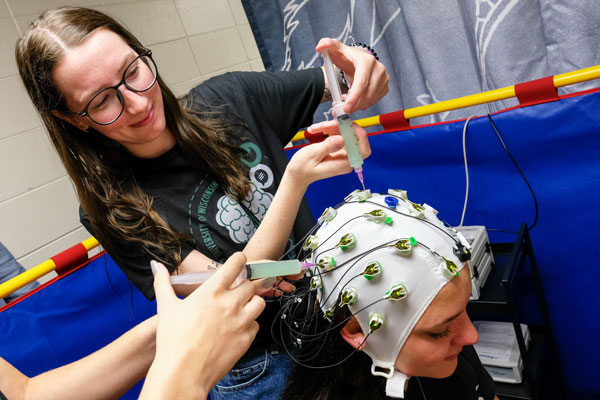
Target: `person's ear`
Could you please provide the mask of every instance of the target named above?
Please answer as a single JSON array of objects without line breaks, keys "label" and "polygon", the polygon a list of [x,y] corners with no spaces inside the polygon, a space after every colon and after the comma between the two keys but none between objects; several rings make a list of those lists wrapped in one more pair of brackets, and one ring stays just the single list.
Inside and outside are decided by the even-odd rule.
[{"label": "person's ear", "polygon": [[83,131],[87,131],[90,125],[84,122],[80,117],[72,115],[63,114],[56,110],[52,110],[51,112],[54,116],[63,120]]},{"label": "person's ear", "polygon": [[358,350],[361,350],[361,345],[365,345],[365,336],[356,318],[352,316],[348,321],[345,326],[341,329],[340,334],[345,341],[352,347]]}]

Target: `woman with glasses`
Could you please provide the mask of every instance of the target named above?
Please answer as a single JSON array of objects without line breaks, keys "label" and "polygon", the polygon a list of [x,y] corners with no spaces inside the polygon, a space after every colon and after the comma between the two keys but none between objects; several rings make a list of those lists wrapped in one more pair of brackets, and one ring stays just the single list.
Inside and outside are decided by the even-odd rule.
[{"label": "woman with glasses", "polygon": [[[309,125],[317,104],[330,98],[322,69],[272,73],[230,73],[209,80],[191,90],[182,106],[161,79],[151,54],[126,28],[99,11],[82,8],[58,8],[42,14],[16,43],[16,59],[22,79],[75,186],[81,206],[83,224],[91,231],[138,289],[151,299],[154,295],[150,265],[152,258],[165,264],[172,274],[215,268],[235,251],[243,251],[249,260],[281,258],[287,247],[293,250],[314,222],[302,195],[311,182],[351,171],[340,136],[333,135],[323,142],[301,149],[288,164],[283,148],[300,128]],[[267,308],[258,321],[261,328],[248,353],[213,390],[211,397],[278,398],[293,362],[273,345],[268,331],[278,306],[267,299]],[[317,49],[328,49],[333,62],[345,71],[353,85],[344,110],[349,113],[377,102],[387,91],[388,76],[383,66],[362,49],[344,46],[336,40],[322,40]],[[357,128],[359,145],[365,158],[370,152],[365,131]],[[334,123],[314,127],[337,133]],[[178,293],[184,296],[194,288],[176,287]],[[292,285],[284,281],[278,288],[290,290]]]}]

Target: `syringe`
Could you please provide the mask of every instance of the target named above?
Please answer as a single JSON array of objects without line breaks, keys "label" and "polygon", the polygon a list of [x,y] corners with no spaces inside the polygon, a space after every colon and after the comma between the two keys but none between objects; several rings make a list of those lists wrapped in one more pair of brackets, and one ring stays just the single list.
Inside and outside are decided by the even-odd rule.
[{"label": "syringe", "polygon": [[332,97],[334,104],[333,110],[338,123],[340,132],[345,142],[345,147],[350,164],[356,173],[365,191],[364,180],[362,170],[363,159],[360,152],[355,132],[350,117],[343,109],[344,102],[342,101],[341,92],[335,73],[333,65],[331,61],[327,50],[323,50],[322,54],[324,61],[324,67]]},{"label": "syringe", "polygon": [[[302,262],[298,260],[284,260],[282,261],[277,261],[257,262],[246,264],[244,268],[234,283],[234,287],[238,283],[245,279],[251,280],[276,277],[296,274],[315,265],[308,262]],[[208,271],[190,272],[179,275],[174,275],[170,276],[171,284],[202,284],[212,277],[216,271]],[[156,272],[156,261],[152,260],[150,264],[154,275]]]}]

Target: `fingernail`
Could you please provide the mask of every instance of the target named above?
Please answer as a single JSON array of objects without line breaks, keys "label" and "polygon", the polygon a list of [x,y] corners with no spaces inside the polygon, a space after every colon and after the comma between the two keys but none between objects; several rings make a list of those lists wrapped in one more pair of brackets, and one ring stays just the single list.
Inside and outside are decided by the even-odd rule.
[{"label": "fingernail", "polygon": [[152,272],[152,274],[155,275],[157,271],[158,267],[158,263],[154,260],[152,260],[150,261],[150,265]]}]

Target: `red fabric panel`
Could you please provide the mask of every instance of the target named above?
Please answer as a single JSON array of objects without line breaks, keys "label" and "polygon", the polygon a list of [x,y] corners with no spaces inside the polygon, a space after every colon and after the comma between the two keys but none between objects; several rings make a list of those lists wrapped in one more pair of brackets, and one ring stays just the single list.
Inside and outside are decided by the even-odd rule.
[{"label": "red fabric panel", "polygon": [[380,115],[380,125],[386,130],[405,130],[410,129],[410,122],[405,118],[404,114],[404,110],[401,110],[393,112]]},{"label": "red fabric panel", "polygon": [[55,270],[59,276],[67,272],[86,261],[87,261],[88,257],[88,252],[83,244],[80,243],[58,254],[51,258],[54,262],[56,266]]},{"label": "red fabric panel", "polygon": [[515,92],[521,106],[528,106],[548,102],[559,100],[558,93],[554,85],[552,76],[551,76],[515,85]]}]

